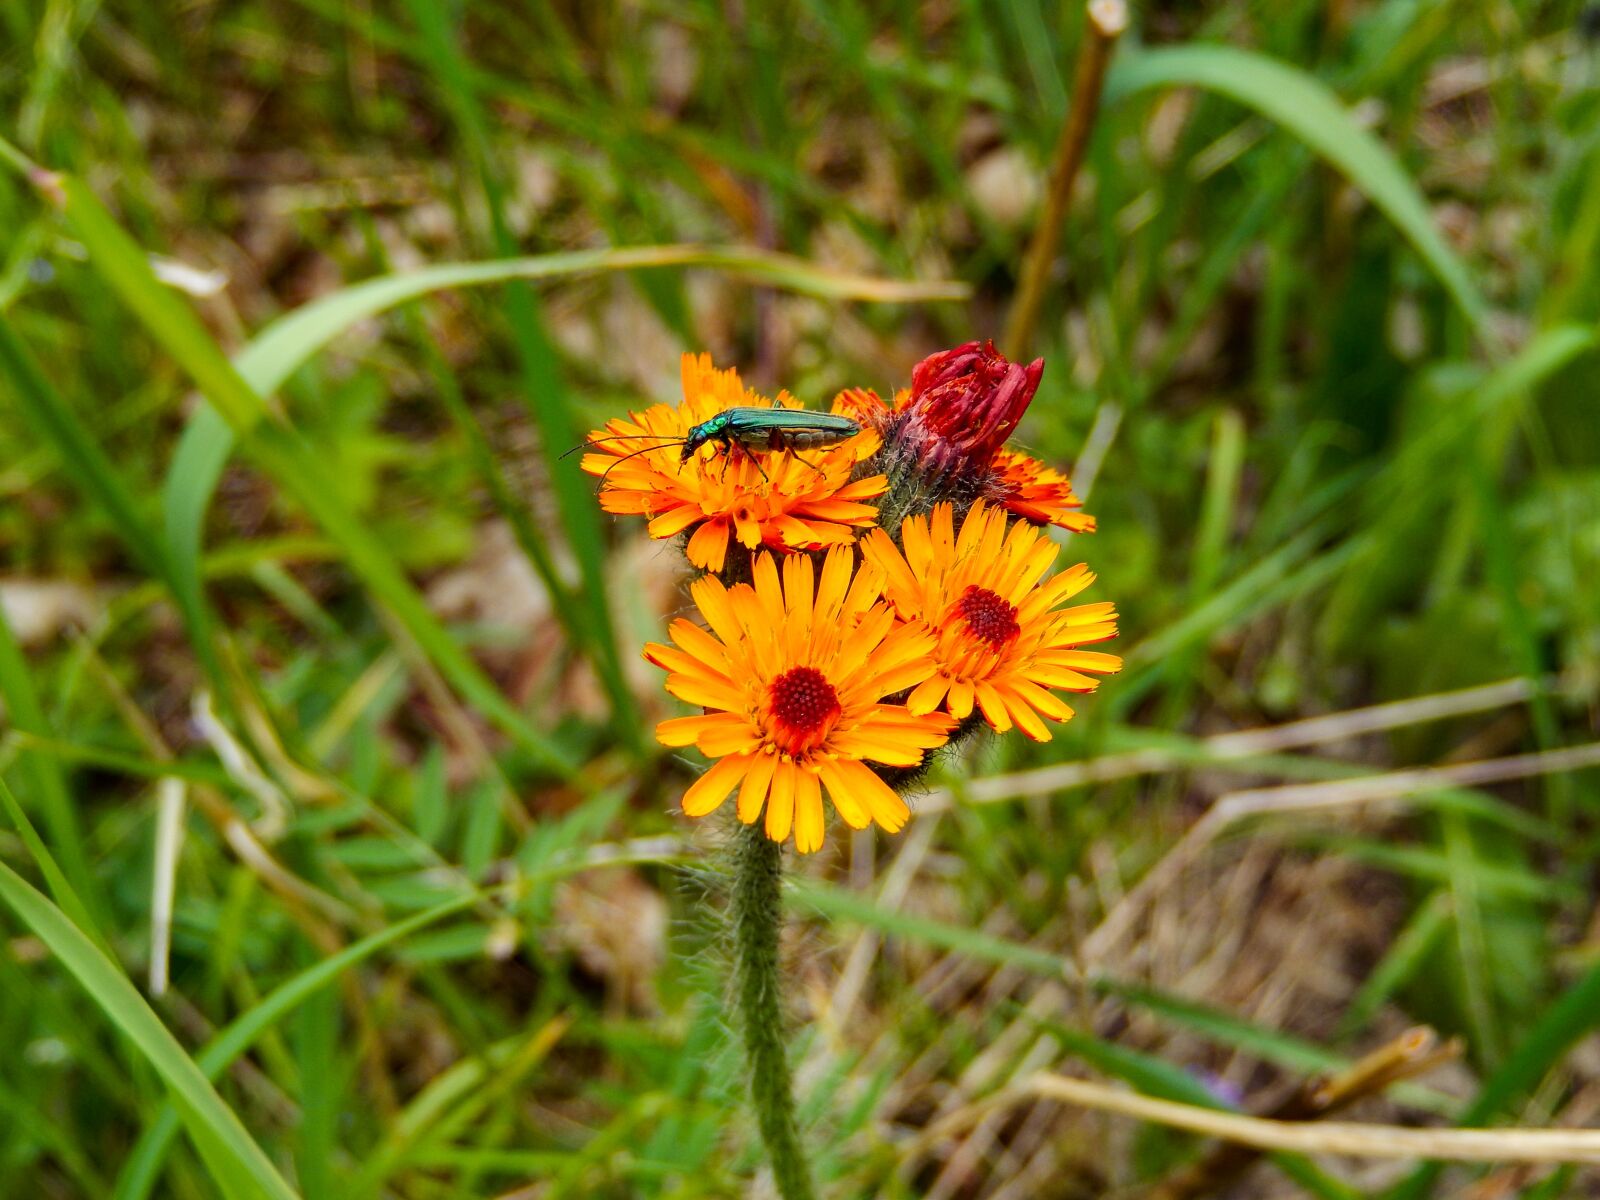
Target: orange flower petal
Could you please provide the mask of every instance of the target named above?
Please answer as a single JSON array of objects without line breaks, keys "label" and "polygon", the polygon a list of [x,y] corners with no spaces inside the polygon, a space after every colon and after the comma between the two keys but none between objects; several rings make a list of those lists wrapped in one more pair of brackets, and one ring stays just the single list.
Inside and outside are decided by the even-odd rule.
[{"label": "orange flower petal", "polygon": [[827,789],[829,799],[844,821],[853,829],[864,829],[871,823],[871,817],[866,807],[851,790],[845,773],[841,770],[837,761],[832,759],[822,759],[819,763],[819,774]]},{"label": "orange flower petal", "polygon": [[727,518],[715,518],[700,525],[686,546],[686,555],[692,564],[708,571],[719,571],[724,567],[729,532]]},{"label": "orange flower petal", "polygon": [[1068,721],[1074,714],[1074,710],[1058,698],[1025,677],[1012,678],[1009,684],[1010,690],[1031,707],[1045,717],[1060,722]]},{"label": "orange flower petal", "polygon": [[748,722],[742,717],[727,713],[715,713],[670,719],[660,722],[656,729],[657,740],[663,745],[671,747],[684,747],[697,744],[704,735],[735,729],[748,731]]},{"label": "orange flower petal", "polygon": [[752,550],[760,546],[763,539],[760,523],[754,519],[747,510],[740,509],[735,511],[733,519],[737,539],[741,545]]},{"label": "orange flower petal", "polygon": [[952,682],[947,702],[948,711],[958,719],[964,719],[971,714],[973,707],[975,688],[971,680],[960,679]]},{"label": "orange flower petal", "polygon": [[715,683],[732,684],[725,672],[718,669],[700,658],[674,646],[651,643],[645,647],[644,657],[652,664],[674,673],[689,674]]},{"label": "orange flower petal", "polygon": [[803,855],[821,849],[824,839],[824,816],[819,775],[813,771],[796,768],[797,787],[795,797],[795,850]]},{"label": "orange flower petal", "polygon": [[915,688],[907,699],[906,706],[912,713],[921,714],[930,713],[938,708],[950,686],[950,680],[940,675],[934,675]]},{"label": "orange flower petal", "polygon": [[1051,656],[1051,660],[1064,666],[1102,673],[1114,673],[1121,670],[1123,663],[1121,656],[1089,651],[1067,651]]},{"label": "orange flower petal", "polygon": [[656,539],[666,539],[677,535],[701,518],[702,513],[686,504],[667,511],[651,520],[647,528],[649,535]]},{"label": "orange flower petal", "polygon": [[975,695],[979,706],[985,718],[992,728],[998,732],[1006,732],[1012,728],[1013,724],[1005,704],[995,686],[985,681],[980,681],[975,684]]},{"label": "orange flower petal", "polygon": [[743,782],[738,796],[737,811],[739,820],[746,825],[753,824],[760,815],[767,800],[775,769],[779,762],[778,755],[771,753],[764,753],[756,756]]},{"label": "orange flower petal", "polygon": [[798,769],[792,761],[779,760],[775,768],[767,800],[765,830],[771,840],[781,842],[788,838],[793,822]]},{"label": "orange flower petal", "polygon": [[1052,735],[1037,714],[1022,697],[1009,688],[999,689],[999,693],[1004,702],[1006,710],[1018,728],[1032,740],[1040,742],[1051,741]]},{"label": "orange flower petal", "polygon": [[669,693],[688,703],[704,707],[734,711],[744,708],[744,696],[730,685],[720,685],[696,676],[675,674],[668,676],[665,686]]},{"label": "orange flower petal", "polygon": [[879,777],[862,763],[842,758],[837,763],[841,784],[861,806],[865,808],[875,822],[889,833],[899,832],[909,817],[910,811],[904,800]]},{"label": "orange flower petal", "polygon": [[673,641],[687,654],[697,659],[719,675],[728,676],[731,665],[725,646],[705,630],[680,617],[668,628]]},{"label": "orange flower petal", "polygon": [[743,779],[753,760],[750,755],[737,755],[718,760],[689,787],[682,799],[682,808],[686,815],[693,817],[704,816],[719,807],[733,789]]}]

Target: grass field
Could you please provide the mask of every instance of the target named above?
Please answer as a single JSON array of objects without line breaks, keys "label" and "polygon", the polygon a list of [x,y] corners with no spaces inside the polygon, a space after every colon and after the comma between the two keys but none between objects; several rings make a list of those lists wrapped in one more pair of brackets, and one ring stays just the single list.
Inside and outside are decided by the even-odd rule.
[{"label": "grass field", "polygon": [[[1078,3],[471,4],[257,0],[181,5],[9,0],[0,10],[0,799],[0,1196],[26,1198],[716,1197],[771,1194],[728,1011],[724,909],[731,819],[686,820],[675,807],[699,760],[655,745],[653,722],[683,712],[638,653],[687,603],[681,557],[600,508],[569,450],[606,418],[677,396],[679,354],[697,350],[818,407],[847,385],[893,393],[925,354],[1004,329],[1071,93],[1086,15]],[[1116,51],[1033,341],[1048,366],[1019,441],[1072,476],[1100,528],[1069,540],[1119,607],[1125,665],[1047,745],[991,737],[940,763],[899,836],[832,827],[820,854],[790,858],[789,1041],[810,1165],[827,1197],[1546,1197],[1596,1195],[1600,1168],[1287,1153],[1238,1162],[1194,1134],[1022,1090],[972,1109],[1043,1070],[1198,1106],[1293,1116],[1300,1086],[1426,1025],[1444,1048],[1354,1090],[1345,1119],[1374,1125],[1580,1127],[1600,1115],[1600,10],[1565,1],[1232,0],[1141,5]]]}]

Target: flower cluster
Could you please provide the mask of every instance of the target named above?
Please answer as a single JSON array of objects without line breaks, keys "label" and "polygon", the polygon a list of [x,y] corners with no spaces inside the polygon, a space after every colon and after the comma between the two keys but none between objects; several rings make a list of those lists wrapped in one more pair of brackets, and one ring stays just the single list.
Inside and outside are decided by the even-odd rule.
[{"label": "flower cluster", "polygon": [[646,515],[654,538],[688,535],[684,553],[703,573],[689,588],[702,622],[675,620],[667,642],[647,645],[644,657],[667,672],[667,691],[703,712],[661,722],[656,737],[667,747],[694,747],[713,763],[682,797],[686,815],[708,815],[735,794],[737,817],[805,853],[821,848],[826,824],[823,795],[849,827],[899,830],[910,815],[899,790],[934,750],[983,726],[1049,741],[1049,725],[1074,715],[1057,692],[1090,693],[1121,659],[1084,647],[1116,636],[1116,612],[1110,603],[1068,604],[1095,579],[1082,563],[1051,575],[1059,550],[1044,526],[1093,530],[1066,476],[1003,446],[1036,392],[1044,363],[1011,364],[990,346],[971,343],[924,359],[891,404],[866,389],[848,389],[834,400],[831,419],[772,416],[800,408],[785,392],[768,402],[704,355],[683,357],[683,404],[654,406],[591,433],[582,469],[602,478],[600,501],[608,512]]}]

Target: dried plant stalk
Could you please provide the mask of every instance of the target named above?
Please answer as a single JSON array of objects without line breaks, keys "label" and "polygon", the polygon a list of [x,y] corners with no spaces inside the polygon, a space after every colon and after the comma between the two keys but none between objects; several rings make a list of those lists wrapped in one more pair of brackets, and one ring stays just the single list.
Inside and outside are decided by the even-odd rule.
[{"label": "dried plant stalk", "polygon": [[1054,260],[1068,203],[1092,133],[1107,68],[1116,42],[1128,25],[1128,10],[1123,0],[1092,0],[1087,6],[1085,34],[1076,69],[1073,98],[1055,150],[1048,191],[1024,261],[1023,271],[1004,338],[1006,352],[1017,360],[1027,360],[1049,274]]},{"label": "dried plant stalk", "polygon": [[[1443,1061],[1458,1056],[1463,1048],[1456,1038],[1442,1044],[1433,1029],[1416,1026],[1335,1075],[1309,1080],[1272,1110],[1267,1119],[1283,1122],[1316,1121],[1382,1091],[1394,1082],[1422,1074]],[[1219,1192],[1255,1164],[1265,1153],[1261,1147],[1228,1140],[1151,1188],[1145,1200],[1189,1200]]]}]

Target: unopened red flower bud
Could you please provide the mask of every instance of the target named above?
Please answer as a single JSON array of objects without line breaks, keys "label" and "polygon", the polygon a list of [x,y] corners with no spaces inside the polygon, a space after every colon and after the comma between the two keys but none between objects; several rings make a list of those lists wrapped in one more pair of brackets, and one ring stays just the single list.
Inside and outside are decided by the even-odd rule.
[{"label": "unopened red flower bud", "polygon": [[1041,358],[1027,365],[1010,362],[989,343],[973,342],[927,357],[913,369],[911,393],[897,423],[895,441],[911,453],[925,470],[969,476],[988,469],[997,451],[1015,429],[1038,388],[1044,365]]}]

